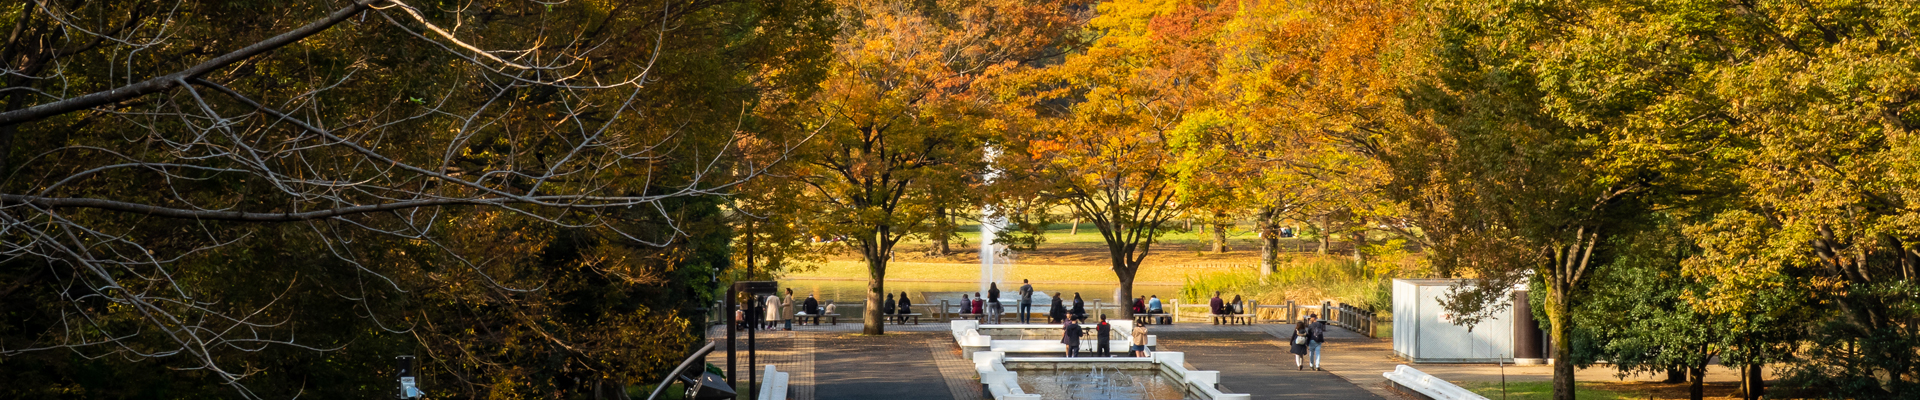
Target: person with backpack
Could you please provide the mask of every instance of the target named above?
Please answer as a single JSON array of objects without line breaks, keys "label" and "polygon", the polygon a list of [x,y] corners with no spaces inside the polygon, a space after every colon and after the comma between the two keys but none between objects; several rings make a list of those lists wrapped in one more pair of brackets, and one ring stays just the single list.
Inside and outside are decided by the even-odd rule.
[{"label": "person with backpack", "polygon": [[1303,320],[1296,324],[1296,328],[1289,340],[1291,345],[1290,349],[1290,353],[1294,354],[1297,370],[1305,370],[1305,365],[1303,362],[1305,357],[1308,353],[1308,345],[1310,334],[1307,321]]},{"label": "person with backpack", "polygon": [[1325,340],[1326,322],[1319,319],[1317,314],[1310,314],[1308,319],[1309,323],[1308,328],[1309,336],[1308,351],[1311,368],[1317,371],[1321,370],[1320,365],[1323,344]]}]

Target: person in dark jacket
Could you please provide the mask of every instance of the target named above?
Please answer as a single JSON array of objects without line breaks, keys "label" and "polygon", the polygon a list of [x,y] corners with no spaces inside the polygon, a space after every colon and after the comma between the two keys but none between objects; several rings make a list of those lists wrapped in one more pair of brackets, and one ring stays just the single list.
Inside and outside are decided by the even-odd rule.
[{"label": "person in dark jacket", "polygon": [[1134,301],[1131,307],[1131,311],[1135,314],[1142,314],[1146,312],[1146,296],[1141,296]]},{"label": "person in dark jacket", "polygon": [[1107,316],[1103,313],[1100,317],[1100,321],[1096,327],[1096,357],[1109,357],[1110,349],[1109,339],[1112,327],[1107,321]]},{"label": "person in dark jacket", "polygon": [[1296,328],[1289,340],[1290,346],[1290,353],[1295,355],[1296,366],[1297,370],[1305,369],[1303,360],[1308,351],[1308,344],[1311,340],[1307,321],[1302,320],[1296,324]]},{"label": "person in dark jacket", "polygon": [[[818,325],[821,312],[819,303],[814,295],[810,294],[808,298],[803,302],[802,309],[813,321],[814,325]],[[807,321],[803,318],[800,322],[803,324]]]},{"label": "person in dark jacket", "polygon": [[912,313],[911,306],[911,302],[906,292],[901,292],[898,303],[897,323],[904,324],[909,317],[906,315]]},{"label": "person in dark jacket", "polygon": [[1084,302],[1077,291],[1074,297],[1070,314],[1073,320],[1077,322],[1083,322],[1086,320],[1087,316],[1084,306]]},{"label": "person in dark jacket", "polygon": [[1229,314],[1225,309],[1225,305],[1220,292],[1216,291],[1213,296],[1209,301],[1210,312],[1215,315]]},{"label": "person in dark jacket", "polygon": [[1025,324],[1030,323],[1030,315],[1032,311],[1032,299],[1033,289],[1029,280],[1023,279],[1023,284],[1019,289],[1019,306],[1018,310],[1020,323]]},{"label": "person in dark jacket", "polygon": [[1307,347],[1308,353],[1308,360],[1312,369],[1317,371],[1321,370],[1320,365],[1320,360],[1322,352],[1322,345],[1325,340],[1326,322],[1319,319],[1318,314],[1310,314],[1308,319],[1309,323],[1307,329],[1309,334]]},{"label": "person in dark jacket", "polygon": [[1049,311],[1049,323],[1059,323],[1067,319],[1067,310],[1063,304],[1061,293],[1057,292],[1052,297],[1052,302]]},{"label": "person in dark jacket", "polygon": [[1079,351],[1081,338],[1084,334],[1081,327],[1071,321],[1067,321],[1063,323],[1063,338],[1061,342],[1066,345],[1066,357],[1076,357]]},{"label": "person in dark jacket", "polygon": [[893,294],[888,293],[881,307],[882,314],[886,315],[884,321],[890,321],[892,320],[891,316],[896,312],[896,302]]},{"label": "person in dark jacket", "polygon": [[985,311],[989,316],[990,323],[997,324],[1001,323],[1001,320],[1004,313],[1004,309],[1000,299],[1001,292],[997,287],[997,283],[990,283]]}]

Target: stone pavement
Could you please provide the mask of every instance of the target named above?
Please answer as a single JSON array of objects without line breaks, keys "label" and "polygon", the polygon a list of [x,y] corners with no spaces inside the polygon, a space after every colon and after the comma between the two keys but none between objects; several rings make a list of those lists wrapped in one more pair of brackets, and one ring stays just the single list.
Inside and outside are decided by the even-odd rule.
[{"label": "stone pavement", "polygon": [[[1366,388],[1384,385],[1386,381],[1381,374],[1407,362],[1393,357],[1391,341],[1387,340],[1363,340],[1330,340],[1324,349],[1323,368]],[[1418,364],[1413,366],[1421,371],[1452,382],[1500,382],[1503,378],[1509,382],[1527,382],[1552,381],[1552,366],[1521,366],[1489,364]],[[1640,374],[1622,377],[1613,369],[1602,365],[1576,371],[1576,380],[1584,382],[1613,382],[1628,381],[1651,382],[1664,381],[1665,375]],[[1738,370],[1717,366],[1708,367],[1707,382],[1739,382]],[[1773,379],[1774,375],[1769,371],[1766,379]]]},{"label": "stone pavement", "polygon": [[1328,372],[1296,369],[1285,341],[1265,332],[1155,332],[1159,337],[1160,350],[1184,352],[1190,368],[1220,371],[1222,390],[1231,393],[1248,393],[1255,399],[1369,399],[1396,398],[1382,389],[1377,392],[1356,385],[1352,382]]}]

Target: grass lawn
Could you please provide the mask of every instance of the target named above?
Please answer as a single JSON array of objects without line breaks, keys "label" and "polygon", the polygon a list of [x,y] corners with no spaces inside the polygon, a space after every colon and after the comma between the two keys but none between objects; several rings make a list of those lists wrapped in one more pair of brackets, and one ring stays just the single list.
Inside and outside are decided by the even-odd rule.
[{"label": "grass lawn", "polygon": [[[1690,385],[1686,383],[1634,382],[1579,382],[1576,387],[1576,398],[1583,400],[1646,399],[1677,400],[1690,398]],[[1510,383],[1506,385],[1506,400],[1538,399],[1551,399],[1551,382]],[[1737,382],[1710,382],[1703,385],[1703,399],[1739,399],[1740,394]],[[1493,400],[1501,400],[1501,385],[1497,382],[1464,382],[1461,386]]]},{"label": "grass lawn", "polygon": [[[1505,384],[1505,396],[1502,395],[1502,384],[1498,382],[1466,382],[1459,385],[1464,388],[1493,400],[1507,399],[1512,400],[1548,400],[1552,398],[1552,382],[1509,382]],[[1645,393],[1615,391],[1598,388],[1593,383],[1579,382],[1576,386],[1576,398],[1584,400],[1629,400],[1647,398]]]}]

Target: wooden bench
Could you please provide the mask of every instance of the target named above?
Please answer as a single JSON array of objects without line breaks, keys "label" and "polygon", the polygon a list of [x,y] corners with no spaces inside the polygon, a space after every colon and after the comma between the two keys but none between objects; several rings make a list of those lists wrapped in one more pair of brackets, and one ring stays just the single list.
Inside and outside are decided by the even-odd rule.
[{"label": "wooden bench", "polygon": [[1137,324],[1144,325],[1153,325],[1157,317],[1166,316],[1166,313],[1139,313],[1134,315],[1134,319]]},{"label": "wooden bench", "polygon": [[905,314],[890,314],[886,317],[893,318],[908,318],[916,325],[920,324],[919,319],[922,315],[921,313],[909,313]]},{"label": "wooden bench", "polygon": [[982,313],[978,314],[972,313],[955,313],[957,319],[969,320],[973,320],[980,321],[984,323],[986,314]]},{"label": "wooden bench", "polygon": [[837,325],[837,317],[840,315],[836,313],[825,313],[818,315],[814,315],[803,312],[797,312],[795,315],[795,319],[803,324],[807,318],[812,318],[815,325],[820,325],[820,318],[824,317],[828,318],[830,324]]}]

